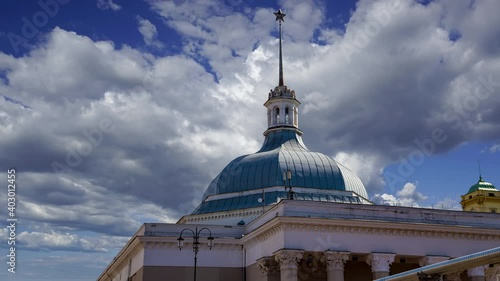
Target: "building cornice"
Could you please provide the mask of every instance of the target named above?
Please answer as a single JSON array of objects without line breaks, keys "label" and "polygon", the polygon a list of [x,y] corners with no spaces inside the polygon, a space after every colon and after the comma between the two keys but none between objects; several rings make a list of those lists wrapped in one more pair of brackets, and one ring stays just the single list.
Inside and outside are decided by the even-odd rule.
[{"label": "building cornice", "polygon": [[[146,236],[142,236],[138,239],[143,243],[144,249],[171,249],[178,250],[178,246],[177,237],[172,237]],[[241,243],[233,238],[220,238],[216,237],[213,243],[212,250],[223,250],[232,251],[241,249]],[[184,247],[189,248],[192,246],[192,241],[189,239],[185,239],[184,243]],[[200,243],[199,248],[209,250],[207,243]]]},{"label": "building cornice", "polygon": [[[284,217],[279,217],[278,219],[283,225],[283,229],[288,230],[303,230],[327,232],[337,232],[366,233],[386,235],[393,235],[438,237],[458,239],[491,240],[500,240],[500,232],[496,229],[481,228],[479,233],[477,228],[467,226],[453,225],[455,226],[447,225],[430,224],[399,222],[390,222],[363,220],[328,219],[316,218],[306,218]],[[360,225],[353,224],[353,221],[357,221]]]},{"label": "building cornice", "polygon": [[283,231],[283,225],[280,221],[275,218],[260,226],[258,228],[246,235],[241,239],[241,243],[246,247],[250,247],[254,245],[262,242],[279,233]]},{"label": "building cornice", "polygon": [[298,128],[293,126],[283,125],[278,125],[270,127],[262,134],[265,136],[267,136],[270,132],[282,130],[289,130],[294,131],[300,136],[304,135],[303,134],[303,132]]},{"label": "building cornice", "polygon": [[121,267],[128,259],[130,257],[134,255],[141,250],[142,246],[140,242],[137,237],[143,234],[145,230],[145,225],[143,224],[128,241],[115,257],[113,261],[109,264],[101,274],[97,280],[101,281],[108,280],[112,280],[112,273],[116,271],[116,269]]},{"label": "building cornice", "polygon": [[477,228],[462,226],[456,226],[398,222],[365,221],[357,220],[331,219],[291,217],[276,217],[256,229],[241,239],[241,241],[246,247],[250,247],[263,241],[281,232],[288,230],[328,232],[364,233],[375,235],[391,235],[421,237],[434,237],[450,239],[500,241],[500,232],[495,229],[481,229],[480,234]]},{"label": "building cornice", "polygon": [[356,205],[336,203],[314,202],[310,201],[284,200],[280,203],[282,206],[282,216],[297,217],[310,217],[332,219],[372,221],[431,225],[433,224],[441,226],[464,226],[473,227],[477,229],[495,229],[500,230],[500,226],[498,223],[499,214],[489,213],[476,213],[459,211],[395,206],[360,204]]},{"label": "building cornice", "polygon": [[[214,220],[221,220],[236,217],[242,217],[240,218],[249,217],[257,217],[263,213],[263,207],[258,207],[256,208],[251,208],[239,210],[235,210],[218,212],[184,216],[176,223],[178,224],[197,223]],[[265,209],[270,208],[267,205]]]},{"label": "building cornice", "polygon": [[137,235],[133,237],[129,241],[124,247],[121,252],[117,254],[117,255],[112,262],[104,271],[98,278],[99,281],[112,280],[116,274],[123,267],[128,263],[129,258],[134,256],[138,252],[142,249],[143,245],[138,236]]}]

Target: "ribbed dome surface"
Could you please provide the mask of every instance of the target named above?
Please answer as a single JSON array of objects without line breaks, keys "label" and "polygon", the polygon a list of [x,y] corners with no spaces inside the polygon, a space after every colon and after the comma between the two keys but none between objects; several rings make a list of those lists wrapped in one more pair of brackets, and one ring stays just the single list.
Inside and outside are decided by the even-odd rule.
[{"label": "ribbed dome surface", "polygon": [[[338,191],[351,191],[366,199],[368,197],[366,190],[361,181],[354,173],[337,163],[331,158],[321,153],[311,152],[307,149],[297,131],[293,129],[280,129],[269,131],[262,147],[257,153],[241,156],[231,161],[211,183],[204,195],[202,204],[195,210],[193,214],[253,207],[261,205],[254,196],[261,198],[263,194],[248,194],[249,191],[260,190],[272,187],[283,186],[283,173],[288,170],[292,171],[292,176],[290,184],[293,188],[302,190],[302,192],[296,192],[297,199],[301,198],[313,200],[315,195],[319,201],[327,201],[359,203],[347,198],[335,198],[329,193],[321,194],[321,190]],[[286,198],[286,193],[284,191],[266,192],[265,200],[268,204],[275,202],[277,198]],[[229,194],[220,200],[210,200],[211,196]],[[311,193],[303,191],[311,189]],[[249,196],[253,198],[243,199]]]},{"label": "ribbed dome surface", "polygon": [[479,180],[478,183],[477,183],[470,187],[470,188],[467,194],[478,190],[494,191],[498,191],[494,185],[492,183],[484,181],[481,176]]},{"label": "ribbed dome surface", "polygon": [[[275,15],[280,24],[279,51],[279,85],[269,91],[268,100],[263,104],[267,109],[267,118],[268,128],[264,134],[266,137],[262,148],[256,153],[238,157],[229,163],[211,183],[204,195],[202,203],[194,210],[193,214],[200,214],[261,207],[265,210],[265,206],[276,203],[285,198],[289,199],[366,204],[372,204],[367,198],[367,192],[360,179],[353,173],[345,167],[338,164],[331,158],[321,153],[310,152],[303,143],[298,125],[298,108],[300,104],[294,91],[284,84],[282,52],[281,25],[285,15],[279,11]],[[286,184],[283,180],[284,173],[288,174]]]}]

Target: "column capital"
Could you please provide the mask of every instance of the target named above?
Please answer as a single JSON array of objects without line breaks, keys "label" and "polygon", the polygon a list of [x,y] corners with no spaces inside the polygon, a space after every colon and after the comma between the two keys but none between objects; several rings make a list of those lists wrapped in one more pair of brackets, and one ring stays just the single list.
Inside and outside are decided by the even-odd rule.
[{"label": "column capital", "polygon": [[257,260],[257,263],[259,268],[264,276],[266,276],[270,274],[275,274],[279,272],[279,265],[277,262],[274,258],[269,256],[265,256]]},{"label": "column capital", "polygon": [[476,276],[485,276],[485,267],[483,266],[478,266],[478,267],[467,269],[467,272],[469,277]]},{"label": "column capital", "polygon": [[304,251],[302,250],[281,249],[274,253],[275,260],[279,263],[279,266],[281,270],[286,269],[297,269],[299,261],[302,259]]},{"label": "column capital", "polygon": [[451,258],[447,256],[424,256],[426,257],[422,257],[419,261],[419,265],[421,266],[425,266],[448,260]]},{"label": "column capital", "polygon": [[343,271],[345,262],[349,259],[350,252],[343,252],[325,251],[321,257],[321,261],[325,263],[327,265],[327,269],[330,270],[338,270]]},{"label": "column capital", "polygon": [[488,265],[485,266],[485,273],[486,281],[497,281],[496,277],[500,276],[500,264],[495,264],[491,267]]},{"label": "column capital", "polygon": [[397,254],[387,253],[372,253],[367,256],[366,262],[371,266],[373,272],[389,272],[389,268],[392,263],[393,262],[396,255]]}]

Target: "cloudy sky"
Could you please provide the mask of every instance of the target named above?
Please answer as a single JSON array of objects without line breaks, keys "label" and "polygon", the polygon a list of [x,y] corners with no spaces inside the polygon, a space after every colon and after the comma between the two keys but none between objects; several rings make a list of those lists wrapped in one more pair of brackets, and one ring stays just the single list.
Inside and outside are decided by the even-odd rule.
[{"label": "cloudy sky", "polygon": [[[352,169],[362,178],[373,201],[381,203],[458,209],[460,197],[478,180],[478,160],[485,180],[500,186],[500,4],[498,0],[454,0],[432,1],[399,0],[375,1],[335,1],[151,0],[136,1],[106,0],[91,1],[75,0],[7,0],[0,3],[0,161],[5,187],[7,168],[17,168],[18,261],[16,274],[6,273],[7,229],[1,228],[2,280],[94,280],[143,222],[174,222],[195,208],[209,182],[232,158],[259,150],[266,126],[265,100],[270,89],[277,85],[277,24],[272,13],[280,8],[287,14],[283,28],[285,84],[295,90],[300,101],[300,127],[304,132],[304,141],[310,150],[323,152]],[[2,218],[6,217],[7,193],[4,187],[0,197]]]}]

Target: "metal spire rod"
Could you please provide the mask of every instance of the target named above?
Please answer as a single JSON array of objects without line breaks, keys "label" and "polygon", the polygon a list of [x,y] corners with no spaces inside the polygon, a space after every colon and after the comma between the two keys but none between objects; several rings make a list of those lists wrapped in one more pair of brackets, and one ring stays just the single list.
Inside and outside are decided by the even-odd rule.
[{"label": "metal spire rod", "polygon": [[283,74],[282,51],[282,30],[281,23],[284,22],[284,17],[287,15],[283,13],[282,12],[280,8],[277,12],[273,14],[276,16],[276,20],[279,21],[279,86],[283,86],[284,84]]},{"label": "metal spire rod", "polygon": [[478,159],[478,164],[479,172],[480,180],[482,180],[482,176],[481,169],[480,161]]}]

